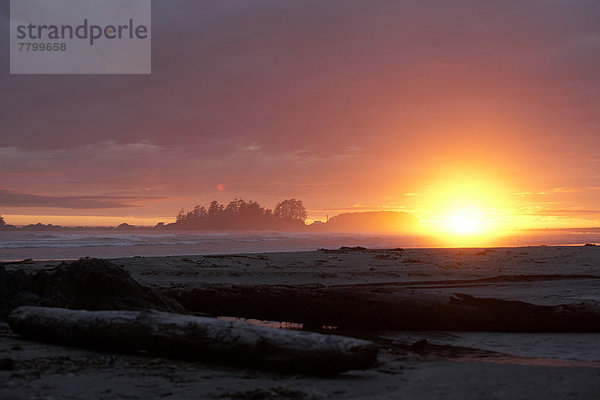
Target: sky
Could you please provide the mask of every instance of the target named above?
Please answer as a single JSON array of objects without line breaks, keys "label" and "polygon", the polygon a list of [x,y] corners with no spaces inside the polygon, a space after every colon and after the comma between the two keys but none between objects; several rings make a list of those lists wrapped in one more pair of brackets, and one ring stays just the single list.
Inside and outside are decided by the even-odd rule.
[{"label": "sky", "polygon": [[600,226],[600,4],[594,0],[459,0],[455,1],[277,0],[157,0],[152,3],[152,73],[148,75],[9,75],[9,0],[0,0],[0,160],[0,212],[8,223],[21,224],[41,221],[69,225],[151,224],[173,220],[179,209],[216,200],[226,203],[236,197],[256,201],[269,207],[286,198],[303,199],[312,221],[346,211],[393,210],[410,212],[425,224],[441,224],[453,214],[474,213],[487,223],[518,228],[581,226]]}]

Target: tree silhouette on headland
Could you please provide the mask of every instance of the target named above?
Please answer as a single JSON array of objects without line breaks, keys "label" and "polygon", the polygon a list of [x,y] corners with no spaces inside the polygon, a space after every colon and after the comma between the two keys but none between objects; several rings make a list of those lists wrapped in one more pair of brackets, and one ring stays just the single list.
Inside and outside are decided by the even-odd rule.
[{"label": "tree silhouette on headland", "polygon": [[16,229],[16,227],[12,225],[6,223],[3,217],[0,214],[0,230],[12,230]]},{"label": "tree silhouette on headland", "polygon": [[274,211],[274,216],[282,220],[293,222],[300,222],[300,220],[303,224],[307,217],[307,213],[302,201],[294,199],[288,199],[290,200],[285,200],[277,204]]},{"label": "tree silhouette on headland", "polygon": [[251,200],[247,202],[242,199],[235,198],[225,206],[216,201],[212,201],[207,208],[197,205],[190,211],[180,210],[174,223],[166,225],[166,227],[180,229],[219,230],[266,230],[270,229],[285,230],[302,229],[306,227],[305,223],[307,212],[301,200],[291,199],[285,200],[277,204],[274,211],[264,207],[257,202]]}]

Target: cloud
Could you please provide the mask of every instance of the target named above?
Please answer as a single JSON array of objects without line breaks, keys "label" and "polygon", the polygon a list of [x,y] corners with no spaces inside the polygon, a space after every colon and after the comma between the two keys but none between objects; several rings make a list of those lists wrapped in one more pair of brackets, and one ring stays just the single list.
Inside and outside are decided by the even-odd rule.
[{"label": "cloud", "polygon": [[550,192],[557,193],[570,193],[589,192],[598,191],[600,190],[600,186],[590,186],[586,187],[563,187],[555,188]]},{"label": "cloud", "polygon": [[541,195],[562,194],[585,193],[600,191],[600,186],[587,186],[583,187],[558,187],[547,191],[531,192],[516,192],[512,195],[524,197],[526,196]]},{"label": "cloud", "polygon": [[[191,148],[219,151],[218,141],[228,139],[260,143],[269,151],[289,151],[308,141],[318,149],[334,148],[341,140],[358,144],[367,141],[385,148],[392,142],[429,127],[432,113],[442,126],[463,114],[469,118],[486,107],[508,119],[536,119],[539,124],[556,115],[548,106],[558,111],[559,118],[570,113],[595,113],[598,96],[597,68],[600,58],[594,47],[598,6],[583,1],[567,5],[537,1],[507,4],[471,1],[444,2],[330,1],[326,7],[321,2],[233,1],[220,2],[172,1],[153,1],[153,74],[147,77],[107,76],[16,77],[6,74],[1,76],[0,117],[4,122],[3,141],[7,145],[32,148],[74,147],[103,141],[136,142],[146,139],[165,147],[186,143]],[[576,62],[576,67],[594,71],[594,76],[574,76],[573,56],[586,53],[586,62]],[[525,107],[514,101],[515,97],[528,100]],[[587,89],[572,85],[584,79]]]},{"label": "cloud", "polygon": [[81,209],[98,209],[121,208],[136,207],[129,202],[136,199],[132,198],[113,196],[50,196],[13,192],[8,190],[0,189],[0,207],[45,207],[58,208]]},{"label": "cloud", "polygon": [[56,190],[57,187],[70,191],[82,184],[86,183],[87,189],[78,191],[93,194],[104,191],[101,186],[112,181],[114,190],[119,190],[123,186],[130,186],[146,168],[151,169],[161,167],[161,148],[145,141],[133,143],[117,143],[109,140],[108,142],[94,143],[69,149],[31,149],[16,147],[0,147],[0,175],[5,186],[10,184],[13,189],[21,187],[21,183],[25,182],[38,187],[37,192],[41,189],[45,192]]},{"label": "cloud", "polygon": [[532,213],[524,214],[522,215],[539,216],[589,216],[600,215],[600,210],[571,209],[548,209],[542,210]]}]

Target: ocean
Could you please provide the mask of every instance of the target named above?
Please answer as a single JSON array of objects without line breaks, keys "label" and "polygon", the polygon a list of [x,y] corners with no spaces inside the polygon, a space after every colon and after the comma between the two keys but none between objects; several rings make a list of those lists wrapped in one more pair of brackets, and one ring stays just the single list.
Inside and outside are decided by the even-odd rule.
[{"label": "ocean", "polygon": [[[409,248],[454,247],[436,238],[423,236],[387,235],[344,233],[287,233],[265,232],[222,233],[210,232],[129,232],[118,233],[103,231],[46,231],[42,232],[28,231],[0,231],[0,261],[11,261],[29,258],[38,260],[59,259],[76,259],[84,257],[115,258],[119,257],[249,253],[268,252],[308,251],[324,248],[338,248],[342,246],[360,246],[368,248]],[[600,243],[600,232],[558,231],[537,231],[533,233],[517,234],[472,246],[463,240],[461,247],[506,247],[552,245],[580,245],[588,243]]]}]

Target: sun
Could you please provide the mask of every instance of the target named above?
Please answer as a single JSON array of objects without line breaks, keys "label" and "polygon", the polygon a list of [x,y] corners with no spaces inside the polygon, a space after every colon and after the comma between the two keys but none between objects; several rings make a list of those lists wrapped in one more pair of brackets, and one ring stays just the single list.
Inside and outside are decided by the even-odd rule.
[{"label": "sun", "polygon": [[483,229],[483,223],[479,217],[475,215],[471,214],[463,213],[457,213],[450,216],[447,222],[447,231],[454,234],[463,235],[473,235],[482,233]]},{"label": "sun", "polygon": [[422,190],[419,198],[421,210],[420,219],[424,231],[438,243],[449,246],[475,246],[499,242],[509,231],[516,217],[515,212],[511,210],[510,191],[498,181],[493,179],[468,179],[462,175],[458,177],[448,177],[441,183],[433,184]]},{"label": "sun", "polygon": [[499,222],[493,210],[482,207],[467,207],[465,208],[448,209],[440,212],[437,222],[437,229],[434,228],[434,235],[443,245],[451,247],[463,247],[489,245],[496,243],[502,233],[499,227]]}]

